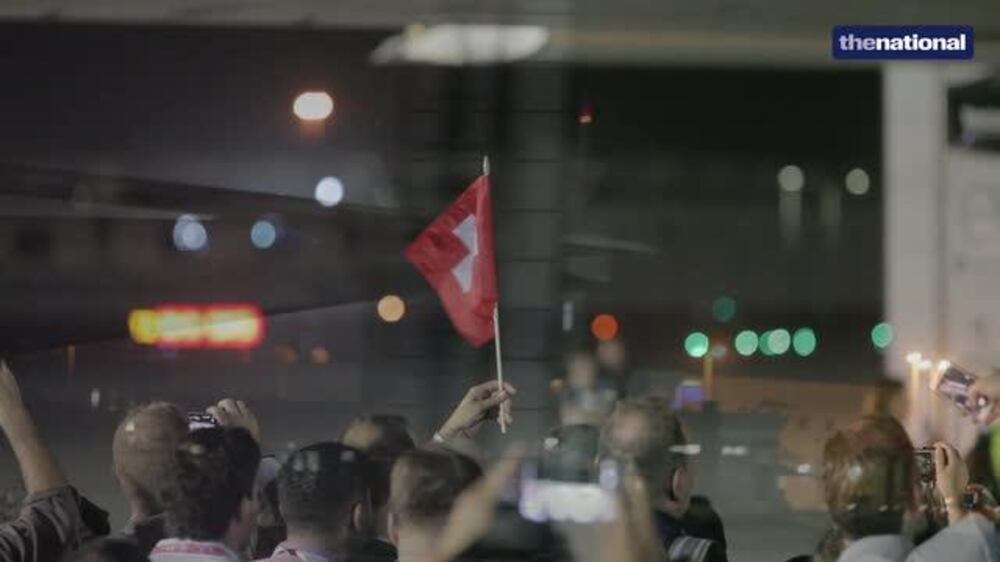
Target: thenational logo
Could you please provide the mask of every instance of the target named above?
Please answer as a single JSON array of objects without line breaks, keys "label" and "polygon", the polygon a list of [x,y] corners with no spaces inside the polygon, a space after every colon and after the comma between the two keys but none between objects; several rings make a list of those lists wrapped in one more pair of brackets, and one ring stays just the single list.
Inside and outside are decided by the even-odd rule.
[{"label": "thenational logo", "polygon": [[974,31],[972,26],[960,25],[922,25],[888,26],[842,25],[833,27],[831,35],[832,58],[843,60],[967,60],[974,58]]}]

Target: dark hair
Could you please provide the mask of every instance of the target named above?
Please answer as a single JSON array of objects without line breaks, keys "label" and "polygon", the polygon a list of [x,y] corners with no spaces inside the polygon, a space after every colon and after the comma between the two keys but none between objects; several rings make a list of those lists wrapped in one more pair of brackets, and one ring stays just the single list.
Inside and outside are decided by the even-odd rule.
[{"label": "dark hair", "polygon": [[390,508],[392,513],[401,524],[417,523],[415,524],[439,523],[447,516],[455,500],[465,489],[482,476],[482,470],[474,460],[457,452],[444,449],[416,449],[404,453],[398,460],[392,471]]},{"label": "dark hair", "polygon": [[343,444],[356,448],[365,453],[369,465],[367,473],[373,508],[378,509],[387,504],[389,497],[389,480],[393,465],[402,453],[416,448],[415,442],[409,432],[406,419],[402,416],[385,414],[376,414],[356,417],[345,431],[341,439]]},{"label": "dark hair", "polygon": [[344,529],[350,517],[352,507],[364,499],[366,491],[364,454],[356,449],[336,442],[322,442],[298,449],[284,463],[278,477],[278,491],[280,510],[289,529],[306,529],[326,534],[337,533]]},{"label": "dark hair", "polygon": [[900,534],[902,527],[904,514],[914,503],[914,450],[905,431],[894,418],[887,417],[867,417],[845,430],[839,432],[828,440],[824,449],[823,483],[826,500],[833,520],[850,540],[878,534]]},{"label": "dark hair", "polygon": [[81,562],[147,562],[148,558],[136,542],[123,537],[104,537],[94,541],[83,548],[75,559]]},{"label": "dark hair", "polygon": [[247,430],[240,428],[213,427],[195,430],[181,443],[176,452],[165,495],[168,527],[173,536],[201,540],[218,540],[224,536],[232,519],[238,515],[242,501],[253,497],[256,474],[261,456],[258,444]]}]

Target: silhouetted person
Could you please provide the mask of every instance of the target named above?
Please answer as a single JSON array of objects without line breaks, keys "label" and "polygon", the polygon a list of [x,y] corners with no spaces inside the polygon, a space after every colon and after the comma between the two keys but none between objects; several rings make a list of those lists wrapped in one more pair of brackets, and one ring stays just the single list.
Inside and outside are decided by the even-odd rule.
[{"label": "silhouetted person", "polygon": [[257,514],[256,486],[255,479],[261,456],[257,440],[244,428],[215,427],[195,430],[181,443],[174,456],[174,460],[164,490],[164,499],[169,539],[160,540],[149,555],[152,562],[171,562],[190,561],[203,562],[240,560],[241,554],[248,544]]},{"label": "silhouetted person", "polygon": [[459,495],[482,476],[482,471],[474,460],[457,452],[421,449],[409,451],[401,456],[392,470],[389,524],[389,530],[393,543],[398,547],[398,562],[421,562],[431,558],[441,538],[441,534],[451,509]]}]

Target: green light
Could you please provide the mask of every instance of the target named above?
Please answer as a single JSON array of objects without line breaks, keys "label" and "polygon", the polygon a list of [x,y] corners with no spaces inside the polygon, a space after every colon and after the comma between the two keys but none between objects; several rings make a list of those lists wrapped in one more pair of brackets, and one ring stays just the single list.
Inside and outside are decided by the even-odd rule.
[{"label": "green light", "polygon": [[792,337],[792,346],[794,350],[799,356],[806,357],[810,355],[816,350],[817,344],[817,337],[813,329],[807,327],[801,328],[795,331]]},{"label": "green light", "polygon": [[759,339],[759,348],[762,354],[766,356],[771,356],[775,355],[770,346],[769,342],[772,331],[766,331],[761,333]]},{"label": "green light", "polygon": [[871,339],[874,346],[878,349],[885,349],[891,344],[894,338],[894,332],[892,327],[889,323],[883,322],[874,326],[871,332]]},{"label": "green light", "polygon": [[687,336],[684,342],[685,351],[692,357],[699,358],[703,357],[709,351],[709,339],[707,335],[701,332],[693,332]]},{"label": "green light", "polygon": [[734,346],[737,352],[738,353],[743,356],[748,356],[752,355],[757,351],[759,342],[758,336],[755,332],[748,330],[743,330],[734,338]]},{"label": "green light", "polygon": [[736,302],[733,298],[726,296],[720,296],[713,301],[712,306],[712,314],[714,319],[720,322],[726,323],[733,319],[736,313]]},{"label": "green light", "polygon": [[773,355],[781,355],[785,353],[789,350],[791,343],[791,337],[788,331],[784,329],[777,329],[768,333],[767,339],[767,346]]}]

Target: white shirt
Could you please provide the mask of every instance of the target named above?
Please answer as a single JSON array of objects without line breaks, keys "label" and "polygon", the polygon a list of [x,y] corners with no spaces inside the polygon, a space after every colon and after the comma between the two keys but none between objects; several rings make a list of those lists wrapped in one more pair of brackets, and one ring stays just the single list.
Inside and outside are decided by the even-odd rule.
[{"label": "white shirt", "polygon": [[199,541],[172,538],[159,541],[149,555],[150,562],[241,562],[241,557],[225,545],[219,542]]}]

